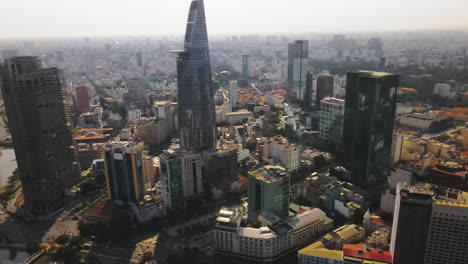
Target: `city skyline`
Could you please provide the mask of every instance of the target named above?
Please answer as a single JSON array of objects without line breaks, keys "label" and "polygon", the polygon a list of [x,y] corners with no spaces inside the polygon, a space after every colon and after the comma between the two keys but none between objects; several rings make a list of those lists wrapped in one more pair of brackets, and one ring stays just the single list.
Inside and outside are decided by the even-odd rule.
[{"label": "city skyline", "polygon": [[[226,2],[207,0],[206,5],[207,12],[210,13],[208,32],[211,35],[269,33],[300,33],[309,32],[326,33],[392,31],[441,30],[467,30],[468,19],[464,15],[468,3],[461,0],[452,0],[441,2],[434,2],[429,5],[424,1],[420,0],[408,2],[400,0],[387,3],[379,3],[379,10],[385,10],[385,16],[375,10],[375,5],[371,0],[359,1],[343,1],[337,0],[322,2],[295,0],[294,4],[285,6],[283,2],[278,0],[269,1],[259,0],[251,3],[245,0]],[[144,0],[137,4],[122,0],[115,1],[105,0],[97,2],[83,1],[63,1],[51,0],[36,2],[29,0],[3,2],[2,8],[4,11],[0,21],[4,25],[10,25],[0,29],[1,38],[65,37],[82,36],[128,36],[151,35],[182,35],[184,28],[185,8],[191,2],[187,0],[168,1],[164,3],[164,8],[159,8],[158,3]],[[55,11],[53,16],[43,16],[51,10]],[[14,16],[20,12],[23,16]],[[227,16],[225,9],[230,11]],[[26,22],[23,17],[29,18]]]}]

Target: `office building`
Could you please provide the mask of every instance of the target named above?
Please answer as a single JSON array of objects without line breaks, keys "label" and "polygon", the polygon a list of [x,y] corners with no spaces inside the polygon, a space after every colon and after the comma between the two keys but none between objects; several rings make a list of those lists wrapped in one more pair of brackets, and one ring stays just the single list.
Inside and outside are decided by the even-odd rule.
[{"label": "office building", "polygon": [[186,30],[184,50],[178,52],[177,65],[178,87],[178,119],[180,135],[180,143],[182,148],[203,151],[209,149],[214,148],[216,144],[215,125],[215,116],[214,93],[212,86],[212,76],[209,55],[208,40],[205,15],[204,4],[203,0],[193,0],[191,4]]},{"label": "office building", "polygon": [[429,226],[430,222],[432,206],[432,194],[430,190],[426,188],[407,187],[403,185],[398,184],[397,191],[397,196],[395,202],[394,218],[393,223],[391,241],[391,251],[394,257],[395,263],[412,263],[416,264],[420,263],[424,263],[424,259]]},{"label": "office building", "polygon": [[332,97],[328,97],[321,100],[320,114],[319,133],[320,138],[336,143],[340,144],[342,142],[343,128],[343,123],[345,104],[344,100]]},{"label": "office building", "polygon": [[173,134],[175,130],[174,127],[174,115],[172,105],[170,101],[158,101],[153,104],[156,117],[158,121],[158,123],[162,123],[164,127],[165,133],[169,136]]},{"label": "office building", "polygon": [[317,76],[316,101],[316,107],[320,109],[322,99],[333,96],[334,86],[334,77],[331,75],[325,74],[321,74]]},{"label": "office building", "polygon": [[311,106],[312,102],[313,90],[313,73],[310,71],[308,71],[306,75],[306,88],[304,101],[307,107]]},{"label": "office building", "polygon": [[143,61],[142,54],[139,50],[137,53],[136,51],[136,62],[138,67],[143,67]]},{"label": "office building", "polygon": [[248,218],[249,222],[255,225],[258,224],[258,216],[262,213],[269,212],[281,218],[285,218],[288,217],[290,197],[289,196],[290,180],[289,173],[288,175],[283,167],[267,165],[256,170],[249,171],[248,176],[248,195],[249,199],[248,214]]},{"label": "office building", "polygon": [[229,84],[229,101],[232,107],[235,108],[236,108],[237,104],[238,93],[237,89],[238,89],[237,81],[230,81]]},{"label": "office building", "polygon": [[133,77],[129,79],[128,79],[126,83],[127,83],[127,94],[124,95],[124,102],[127,106],[131,107],[135,107],[141,109],[145,106],[147,100],[146,96],[147,88],[147,84],[146,80],[142,77]]},{"label": "office building", "polygon": [[40,60],[35,57],[13,57],[0,66],[0,74],[2,85],[2,92],[6,111],[22,185],[24,197],[24,209],[31,213],[39,215],[49,215],[55,212],[62,206],[65,187],[75,185],[81,176],[73,145],[68,108],[64,104],[64,82],[60,71],[56,68],[43,69]]},{"label": "office building", "polygon": [[251,56],[247,55],[243,55],[242,58],[242,75],[244,80],[248,80],[249,78],[249,68],[250,70],[249,57]]},{"label": "office building", "polygon": [[355,184],[366,189],[370,193],[374,190],[380,189],[386,184],[390,171],[393,126],[396,106],[396,93],[398,85],[398,76],[393,74],[377,72],[361,71],[347,73],[347,82],[343,132],[343,145],[342,162],[352,170],[350,181]]},{"label": "office building", "polygon": [[305,40],[298,40],[288,45],[288,83],[289,95],[290,97],[300,101],[305,101],[306,87],[306,81],[307,73],[309,68],[308,61],[308,50],[309,42]]},{"label": "office building", "polygon": [[143,146],[141,143],[123,141],[121,142],[109,142],[105,148],[105,155],[106,177],[110,199],[119,205],[136,204],[143,199],[145,190],[144,185],[145,183],[143,165],[143,158],[142,154]]},{"label": "office building", "polygon": [[88,75],[92,77],[96,75],[96,55],[93,53],[88,51],[88,52],[85,53],[83,58],[84,60],[85,70],[87,74]]},{"label": "office building", "polygon": [[163,198],[168,208],[173,212],[182,214],[186,212],[186,200],[203,195],[202,176],[202,159],[201,154],[177,148],[170,148],[163,153],[160,157],[161,182],[163,187]]},{"label": "office building", "polygon": [[78,114],[80,114],[87,113],[91,111],[90,98],[88,91],[88,87],[84,86],[76,86],[75,89],[75,108]]},{"label": "office building", "polygon": [[236,112],[230,112],[225,114],[225,121],[227,124],[234,125],[245,124],[247,120],[251,117],[253,117],[253,113],[249,111],[240,111]]},{"label": "office building", "polygon": [[433,203],[429,228],[427,234],[427,244],[425,254],[425,264],[451,263],[458,264],[466,263],[468,259],[468,194],[453,190],[447,197],[462,196],[465,198],[452,200],[446,199],[436,199]]}]

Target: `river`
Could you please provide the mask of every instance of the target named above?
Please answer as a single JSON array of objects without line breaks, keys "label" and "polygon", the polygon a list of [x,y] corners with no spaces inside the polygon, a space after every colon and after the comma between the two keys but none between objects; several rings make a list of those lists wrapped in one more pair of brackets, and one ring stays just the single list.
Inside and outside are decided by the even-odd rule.
[{"label": "river", "polygon": [[14,150],[12,148],[8,148],[6,149],[1,149],[2,155],[0,155],[0,186],[4,186],[6,184],[8,177],[12,175],[12,173],[17,167]]}]

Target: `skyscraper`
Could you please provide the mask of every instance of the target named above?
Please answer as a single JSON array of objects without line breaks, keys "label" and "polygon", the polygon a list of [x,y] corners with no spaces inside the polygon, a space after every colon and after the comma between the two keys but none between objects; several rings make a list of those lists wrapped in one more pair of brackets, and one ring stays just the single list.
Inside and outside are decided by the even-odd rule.
[{"label": "skyscraper", "polygon": [[429,227],[432,204],[432,193],[427,189],[402,186],[398,183],[395,205],[394,218],[392,230],[391,245],[391,251],[393,254],[395,263],[406,264],[413,264],[424,263],[424,259],[427,237],[427,232]]},{"label": "skyscraper", "polygon": [[136,51],[136,62],[138,67],[143,67],[143,61],[142,54],[139,50],[137,53]]},{"label": "skyscraper", "polygon": [[249,76],[249,66],[250,68],[249,61],[249,55],[243,55],[242,58],[242,70],[243,78],[244,80],[248,80]]},{"label": "skyscraper", "polygon": [[290,93],[290,97],[294,98],[301,101],[305,101],[306,87],[306,75],[309,67],[308,64],[308,50],[309,42],[305,40],[296,40],[295,42],[288,45],[288,88]]},{"label": "skyscraper", "polygon": [[202,177],[201,169],[202,163],[201,154],[180,149],[169,149],[160,156],[161,179],[163,198],[168,208],[177,213],[185,213],[186,209],[185,203],[187,199],[203,194]]},{"label": "skyscraper", "polygon": [[341,99],[332,97],[322,98],[320,110],[320,117],[319,134],[320,138],[327,140],[334,143],[341,143],[343,131],[343,119],[344,115],[345,101]]},{"label": "skyscraper", "polygon": [[308,71],[306,75],[306,88],[304,101],[307,106],[310,107],[312,103],[313,85],[313,73],[310,71]]},{"label": "skyscraper", "polygon": [[331,75],[325,74],[321,74],[317,76],[317,82],[316,102],[316,107],[320,109],[322,99],[333,96],[334,84],[334,77]]},{"label": "skyscraper", "polygon": [[285,169],[281,167],[268,165],[257,170],[249,171],[248,176],[248,196],[249,200],[248,213],[248,219],[251,224],[257,224],[260,213],[272,213],[279,217],[284,218],[288,217],[290,197],[290,178]]},{"label": "skyscraper", "polygon": [[40,60],[35,57],[15,57],[7,60],[0,68],[0,74],[2,82],[2,91],[14,147],[24,195],[24,210],[39,215],[48,215],[58,210],[62,205],[64,200],[62,196],[66,186],[74,185],[79,179],[80,173],[73,146],[69,114],[64,102],[63,80],[60,71],[56,68],[43,69]]},{"label": "skyscraper", "polygon": [[396,92],[398,85],[398,75],[387,73],[363,71],[356,71],[347,74],[347,82],[345,106],[343,133],[343,143],[342,160],[345,165],[352,169],[351,182],[365,188],[369,191],[381,188],[387,181],[390,170],[392,138],[393,127],[396,105]]},{"label": "skyscraper", "polygon": [[238,87],[237,81],[230,81],[229,84],[229,100],[231,104],[232,108],[236,108],[237,105],[238,93],[237,91]]},{"label": "skyscraper", "polygon": [[187,149],[193,149],[201,151],[214,148],[216,143],[215,134],[215,116],[214,93],[212,86],[212,76],[209,55],[208,40],[203,0],[193,0],[190,7],[185,38],[184,50],[178,52],[177,64],[178,86],[178,118],[180,134],[180,143],[182,148]]},{"label": "skyscraper", "polygon": [[108,189],[111,200],[120,205],[125,205],[131,203],[136,204],[143,199],[145,190],[144,183],[143,159],[142,154],[143,145],[141,143],[127,142],[121,141],[123,142],[111,142],[106,145],[105,150],[105,171]]}]

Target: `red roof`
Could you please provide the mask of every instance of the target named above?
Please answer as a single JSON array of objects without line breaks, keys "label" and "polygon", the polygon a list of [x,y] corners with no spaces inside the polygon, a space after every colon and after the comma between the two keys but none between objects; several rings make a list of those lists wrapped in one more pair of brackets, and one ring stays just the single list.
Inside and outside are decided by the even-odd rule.
[{"label": "red roof", "polygon": [[355,258],[364,260],[368,260],[380,262],[385,263],[392,263],[392,256],[391,252],[387,251],[383,251],[379,252],[378,250],[371,248],[367,248],[366,250],[366,245],[361,243],[362,244],[345,244],[343,247],[343,256],[345,260],[347,258],[345,257]]}]

